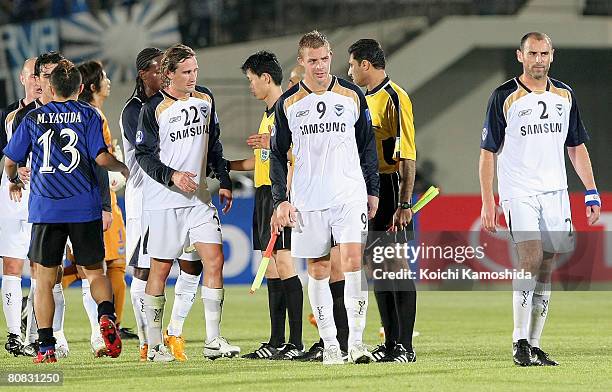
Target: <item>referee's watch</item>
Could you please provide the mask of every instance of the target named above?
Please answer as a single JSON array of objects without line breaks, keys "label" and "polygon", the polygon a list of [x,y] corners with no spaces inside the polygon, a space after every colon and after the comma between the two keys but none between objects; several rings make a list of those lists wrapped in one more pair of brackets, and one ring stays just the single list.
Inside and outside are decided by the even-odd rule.
[{"label": "referee's watch", "polygon": [[399,202],[397,206],[399,208],[404,209],[408,209],[412,208],[412,204],[409,202]]}]

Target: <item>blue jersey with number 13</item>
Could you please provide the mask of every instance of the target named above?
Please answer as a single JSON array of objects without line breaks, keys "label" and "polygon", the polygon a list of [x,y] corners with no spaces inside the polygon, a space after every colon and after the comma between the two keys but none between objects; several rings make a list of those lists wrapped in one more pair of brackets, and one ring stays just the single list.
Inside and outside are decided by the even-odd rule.
[{"label": "blue jersey with number 13", "polygon": [[93,107],[85,103],[71,100],[64,102],[51,102],[29,112],[19,126],[4,151],[5,155],[15,162],[25,162],[29,152],[32,151],[29,208],[29,223],[71,223],[86,222],[101,219],[101,199],[95,172],[95,159],[100,152],[108,150],[103,139],[101,117]]}]

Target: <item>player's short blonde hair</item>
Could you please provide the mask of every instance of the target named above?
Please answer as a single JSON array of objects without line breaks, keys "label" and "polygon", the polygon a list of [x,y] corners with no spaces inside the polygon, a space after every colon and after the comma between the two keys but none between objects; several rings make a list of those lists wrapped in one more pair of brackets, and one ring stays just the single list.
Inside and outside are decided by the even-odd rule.
[{"label": "player's short blonde hair", "polygon": [[314,31],[309,32],[302,36],[298,44],[298,57],[301,57],[303,49],[306,48],[317,49],[324,46],[331,50],[329,42],[326,36],[322,33],[316,30],[312,30]]},{"label": "player's short blonde hair", "polygon": [[189,47],[185,45],[181,44],[175,44],[167,49],[163,54],[161,61],[160,68],[163,83],[163,87],[167,87],[169,85],[170,81],[167,76],[167,73],[176,71],[178,64],[187,59],[191,57],[195,57],[195,52]]}]

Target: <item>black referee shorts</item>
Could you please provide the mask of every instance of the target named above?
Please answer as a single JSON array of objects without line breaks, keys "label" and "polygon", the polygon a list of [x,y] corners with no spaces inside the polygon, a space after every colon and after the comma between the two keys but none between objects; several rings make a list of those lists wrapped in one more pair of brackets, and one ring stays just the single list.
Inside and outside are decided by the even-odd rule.
[{"label": "black referee shorts", "polygon": [[[255,188],[255,202],[253,214],[253,249],[258,250],[265,251],[271,235],[270,230],[270,220],[274,210],[271,186],[265,185]],[[276,250],[291,249],[291,228],[286,226],[277,239],[274,248]]]},{"label": "black referee shorts", "polygon": [[[399,174],[396,172],[389,174],[379,174],[380,179],[379,202],[377,213],[374,218],[370,221],[369,230],[371,232],[386,232],[392,222],[393,216],[397,208],[399,193]],[[394,233],[377,234],[371,233],[368,237],[368,246],[377,238],[377,242],[382,240],[386,243],[404,243],[414,239],[414,227],[412,220],[407,227]]]},{"label": "black referee shorts", "polygon": [[82,266],[87,266],[102,262],[105,256],[103,236],[102,219],[93,221],[81,223],[33,223],[32,228],[31,241],[28,256],[30,260],[46,267],[52,267],[62,265],[67,239],[70,238],[72,249],[75,259],[76,264]]}]

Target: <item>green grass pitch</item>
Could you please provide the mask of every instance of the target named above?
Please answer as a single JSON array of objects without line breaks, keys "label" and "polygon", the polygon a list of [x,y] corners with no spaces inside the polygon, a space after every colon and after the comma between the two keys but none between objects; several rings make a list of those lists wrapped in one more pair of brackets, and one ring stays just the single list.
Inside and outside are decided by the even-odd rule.
[{"label": "green grass pitch", "polygon": [[[187,340],[188,362],[163,364],[138,362],[137,341],[126,341],[120,359],[93,358],[89,349],[89,327],[81,301],[80,289],[66,289],[65,333],[70,343],[70,357],[55,364],[33,365],[30,358],[9,356],[3,348],[0,357],[0,372],[37,370],[64,371],[64,386],[49,388],[84,392],[99,391],[255,391],[299,391],[309,388],[313,391],[349,390],[362,391],[462,390],[467,391],[538,390],[542,391],[571,390],[612,391],[612,367],[610,351],[612,347],[612,311],[609,292],[554,292],[542,344],[561,365],[555,368],[518,368],[512,364],[510,336],[512,327],[510,292],[419,292],[416,329],[422,334],[414,339],[418,362],[411,364],[375,364],[325,367],[319,364],[272,361],[251,361],[239,359],[204,360],[201,354],[204,336],[203,309],[201,300],[197,300],[185,324],[184,335]],[[255,348],[268,337],[269,325],[265,287],[254,295],[248,295],[248,286],[227,288],[221,333],[245,352]],[[365,335],[366,343],[373,345],[378,343],[379,317],[374,299],[371,294],[367,329]],[[308,347],[317,337],[316,330],[304,321],[304,342]],[[126,304],[124,325],[133,327],[135,323],[130,304]],[[165,319],[169,317],[173,295],[169,291]],[[4,390],[45,390],[40,387],[20,388],[0,387]],[[306,295],[305,315],[309,313]]]}]

